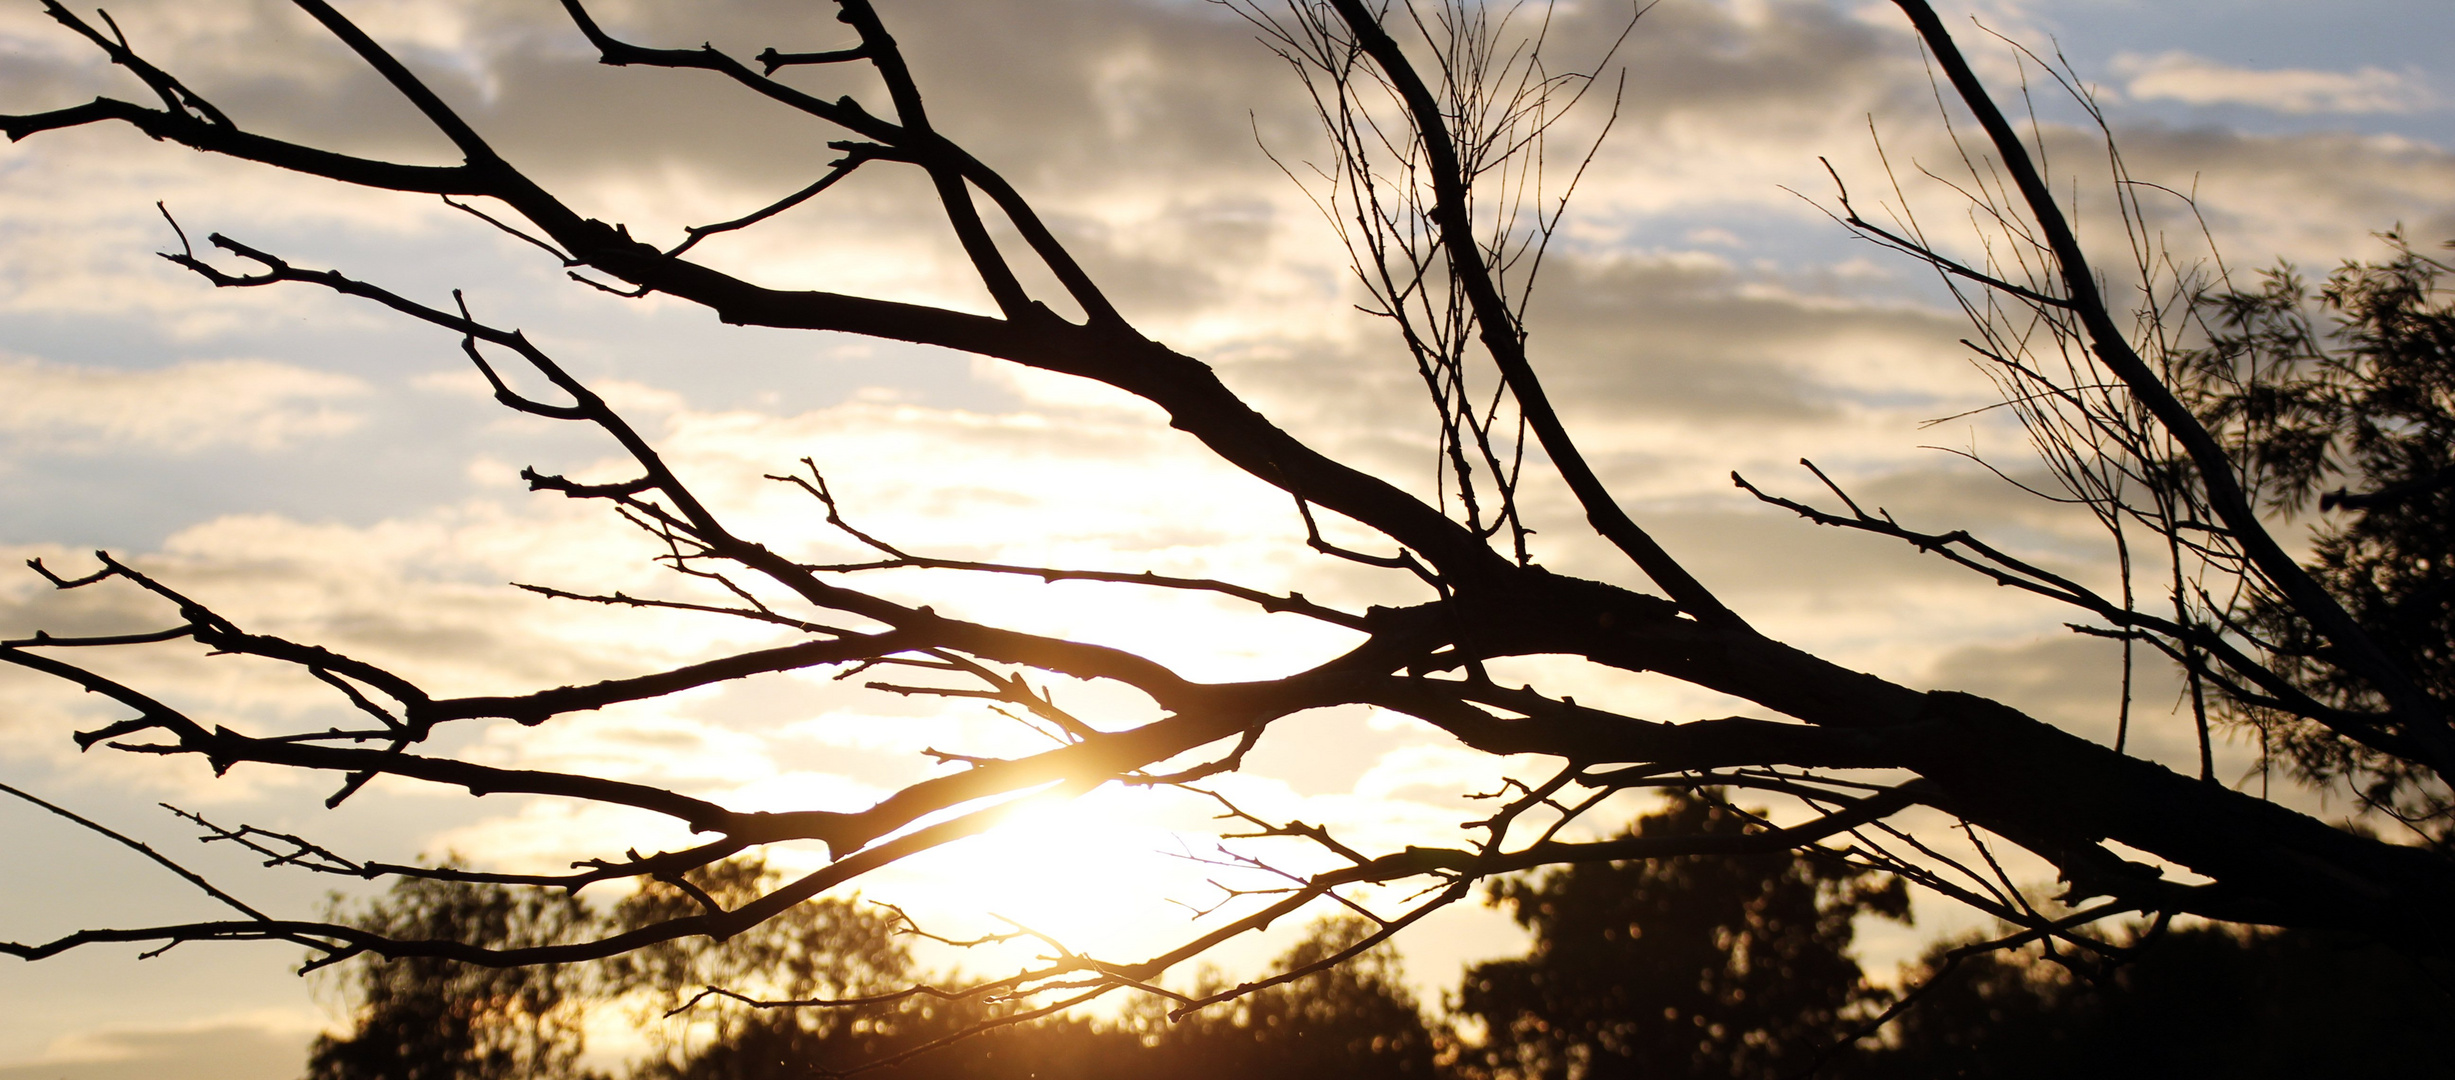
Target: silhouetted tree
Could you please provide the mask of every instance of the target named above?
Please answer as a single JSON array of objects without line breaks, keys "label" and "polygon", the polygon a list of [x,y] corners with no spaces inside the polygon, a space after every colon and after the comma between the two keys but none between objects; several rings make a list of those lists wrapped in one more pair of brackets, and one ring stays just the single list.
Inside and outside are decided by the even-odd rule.
[{"label": "silhouetted tree", "polygon": [[[314,1080],[556,1080],[582,1077],[577,1060],[585,1048],[581,1010],[600,996],[588,973],[567,965],[484,967],[420,955],[388,961],[369,961],[355,971],[355,1026],[343,1036],[318,1036],[311,1049],[307,1075]],[[482,942],[497,948],[525,948],[579,940],[594,930],[595,915],[573,895],[413,877],[397,880],[391,890],[348,921],[372,932],[405,939]]]},{"label": "silhouetted tree", "polygon": [[[1907,893],[1901,882],[1836,861],[1774,853],[1757,855],[1706,854],[1641,861],[1582,864],[1498,882],[1490,892],[1535,934],[1532,952],[1522,959],[1479,964],[1465,976],[1460,1012],[1485,1024],[1488,1042],[1471,1058],[1475,1072],[1515,1080],[1608,1080],[1621,1077],[1774,1078],[1795,1074],[1889,1001],[1889,994],[1868,982],[1851,952],[1855,919],[1866,915],[1907,920]],[[1673,795],[1665,809],[1637,820],[1632,836],[1738,835],[1762,827],[1755,815],[1738,813],[1711,792]]]},{"label": "silhouetted tree", "polygon": [[[1114,1023],[1058,1016],[998,1028],[901,1060],[875,1072],[884,1080],[990,1080],[1138,1078],[1153,1080],[1350,1080],[1427,1080],[1435,1075],[1439,1038],[1400,979],[1398,957],[1385,945],[1366,949],[1344,963],[1325,966],[1325,961],[1360,944],[1370,932],[1369,924],[1351,918],[1320,921],[1272,967],[1309,973],[1242,994],[1229,1005],[1170,1018],[1182,1001],[1151,995],[1135,1000]],[[788,1013],[764,1013],[675,1066],[657,1065],[643,1075],[688,1080],[778,1080],[806,1076],[811,1068],[844,1069],[897,1056],[981,1023],[989,1014],[978,1005],[923,997],[879,1019],[812,1023]],[[1213,974],[1193,989],[1198,996],[1230,989]]]},{"label": "silhouetted tree", "polygon": [[[2288,266],[2266,274],[2258,289],[2217,294],[2208,303],[2211,343],[2185,356],[2178,381],[2245,471],[2261,477],[2274,510],[2321,514],[2310,569],[2391,657],[2441,700],[2455,699],[2455,301],[2438,284],[2448,265],[2415,252],[2400,234],[2388,233],[2385,262],[2345,262],[2314,295]],[[2312,781],[2348,780],[2370,800],[2443,842],[2452,835],[2447,787],[2412,760],[2299,715],[2234,696],[2232,714],[2258,728],[2276,761]],[[2375,712],[2385,706],[2376,689],[2347,674],[2323,635],[2273,589],[2245,597],[2242,620],[2265,642],[2295,686],[2337,711]]]},{"label": "silhouetted tree", "polygon": [[[723,942],[666,942],[611,959],[576,965],[487,968],[419,957],[351,968],[352,1030],[315,1040],[309,1080],[605,1080],[581,1066],[587,1015],[630,1013],[653,1037],[655,1052],[623,1070],[632,1080],[793,1080],[890,1061],[873,1073],[883,1080],[1011,1080],[1120,1077],[1221,1080],[1267,1076],[1298,1080],[1424,1080],[1435,1075],[1436,1035],[1401,980],[1397,956],[1386,944],[1365,949],[1341,965],[1322,962],[1362,943],[1370,928],[1354,918],[1322,920],[1276,964],[1286,970],[1319,969],[1241,996],[1233,1006],[1169,1019],[1177,999],[1144,997],[1112,1023],[1058,1015],[958,1038],[997,1016],[985,1002],[895,992],[920,974],[899,933],[904,924],[883,909],[830,899],[805,905]],[[600,914],[573,898],[520,891],[491,883],[408,878],[351,918],[370,929],[499,948],[552,944],[656,922],[682,906],[736,902],[774,884],[758,859],[736,858],[694,871],[678,882],[654,882]],[[1226,987],[1213,975],[1196,992],[1215,993]]]},{"label": "silhouetted tree", "polygon": [[1939,947],[1912,983],[1937,982],[1892,1025],[1891,1045],[1836,1059],[1828,1074],[1842,1080],[2037,1080],[2223,1077],[2232,1080],[2443,1076],[2455,1071],[2455,999],[2448,995],[2447,973],[2369,941],[2323,932],[2252,932],[2202,925],[2136,939],[2118,960],[2061,952],[2051,960],[2038,950],[1978,952],[1947,964],[1948,947]]},{"label": "silhouetted tree", "polygon": [[[803,905],[728,941],[665,941],[609,959],[568,965],[482,967],[423,957],[363,961],[347,989],[355,1021],[349,1033],[318,1037],[311,1052],[310,1080],[479,1080],[584,1077],[585,1017],[611,1010],[633,1013],[652,1034],[671,1028],[652,1020],[687,1005],[695,1039],[663,1039],[659,1054],[636,1070],[647,1075],[694,1074],[674,1063],[706,1055],[709,1047],[745,1046],[774,1038],[778,1027],[862,1041],[898,1028],[920,1027],[943,1034],[946,1025],[893,1000],[865,1008],[757,1009],[734,997],[703,993],[713,985],[778,999],[842,999],[891,994],[914,974],[910,953],[896,937],[901,921],[886,911],[850,900],[828,899]],[[651,924],[704,904],[740,903],[773,886],[775,876],[758,857],[741,857],[695,869],[670,881],[653,881],[601,913],[572,895],[519,890],[494,882],[407,877],[347,920],[374,932],[498,949],[556,945]]]},{"label": "silhouetted tree", "polygon": [[[1274,970],[1311,973],[1240,995],[1226,1007],[1195,1012],[1171,1023],[1161,1018],[1170,1002],[1148,998],[1135,1027],[1154,1051],[1150,1076],[1209,1080],[1260,1077],[1426,1080],[1434,1075],[1443,1035],[1427,1022],[1414,995],[1404,985],[1398,953],[1386,945],[1370,947],[1346,962],[1324,967],[1326,961],[1363,943],[1375,927],[1359,918],[1316,921],[1303,940],[1272,962]],[[1214,978],[1199,988],[1203,997],[1228,989]]]}]

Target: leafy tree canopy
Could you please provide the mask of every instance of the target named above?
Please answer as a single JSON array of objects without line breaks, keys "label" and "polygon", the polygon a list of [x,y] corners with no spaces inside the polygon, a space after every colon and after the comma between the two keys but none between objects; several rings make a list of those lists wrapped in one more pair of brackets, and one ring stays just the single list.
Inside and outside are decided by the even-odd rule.
[{"label": "leafy tree canopy", "polygon": [[[1526,1080],[1620,1077],[1780,1077],[1799,1072],[1890,1000],[1886,992],[1868,983],[1851,952],[1855,919],[1865,915],[1908,921],[1908,894],[1902,883],[1840,862],[1781,855],[1699,855],[1635,862],[1582,864],[1496,883],[1490,893],[1535,934],[1530,956],[1476,966],[1466,977],[1461,1008],[1491,1032],[1475,1071]],[[1673,794],[1664,810],[1638,819],[1628,836],[1739,834],[1761,820],[1709,792]]]},{"label": "leafy tree canopy", "polygon": [[[2258,288],[2216,294],[2205,308],[2212,329],[2208,346],[2186,354],[2178,383],[2194,393],[2198,408],[2280,513],[2320,512],[2310,569],[2384,648],[2439,700],[2455,700],[2455,482],[2455,298],[2438,284],[2449,265],[2414,251],[2405,236],[2388,232],[2384,261],[2343,263],[2316,290],[2288,265],[2263,274]],[[2253,704],[2233,711],[2268,737],[2274,758],[2312,781],[2353,780],[2373,804],[2393,811],[2442,842],[2451,835],[2446,786],[2410,762],[2339,734],[2319,722]],[[2277,667],[2310,695],[2340,710],[2377,711],[2383,706],[2374,688],[2346,674],[2324,638],[2273,591],[2260,591],[2247,603],[2247,622],[2281,660]]]},{"label": "leafy tree canopy", "polygon": [[1984,951],[1953,958],[1953,949],[1939,945],[1911,981],[1934,987],[1893,1023],[1888,1046],[1837,1061],[1829,1076],[1872,1079],[1963,1078],[1970,1080],[2043,1080],[2085,1076],[2115,1078],[2223,1077],[2244,1080],[2445,1075],[2455,1064],[2444,1034],[2455,1020],[2447,973],[2366,941],[2337,934],[2302,932],[2248,933],[2224,927],[2202,926],[2133,937],[2128,954],[2110,965],[2060,950]]}]

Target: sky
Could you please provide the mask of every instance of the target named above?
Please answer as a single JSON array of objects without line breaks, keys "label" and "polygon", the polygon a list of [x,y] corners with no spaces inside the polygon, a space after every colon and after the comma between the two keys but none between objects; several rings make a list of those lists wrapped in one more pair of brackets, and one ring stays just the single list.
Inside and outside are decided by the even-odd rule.
[{"label": "sky", "polygon": [[[1311,553],[1284,497],[1206,456],[1152,408],[1107,389],[914,346],[731,326],[672,300],[623,301],[567,281],[555,261],[434,200],[301,179],[96,126],[0,148],[0,567],[35,557],[74,570],[107,548],[255,629],[377,657],[454,693],[506,692],[664,668],[770,640],[739,626],[549,602],[505,583],[671,592],[640,539],[593,507],[524,491],[520,468],[612,478],[614,448],[582,431],[501,410],[448,335],[312,290],[215,290],[153,255],[177,243],[161,216],[436,302],[461,288],[482,317],[522,328],[652,435],[701,493],[783,551],[844,555],[810,501],[761,476],[815,462],[861,528],[941,556],[1218,576],[1352,606],[1412,597],[1400,582]],[[1666,0],[1647,11],[1609,66],[1621,103],[1551,252],[1530,318],[1532,348],[1569,425],[1635,516],[1756,625],[1810,650],[1914,685],[1985,692],[2096,738],[2111,737],[2108,654],[2060,629],[2061,617],[1866,537],[1834,535],[1754,504],[1727,477],[1809,495],[1801,456],[1909,523],[1971,530],[2075,575],[2103,573],[2092,527],[2019,494],[1941,446],[2021,467],[2019,438],[1982,418],[1922,427],[1991,400],[1956,340],[1967,332],[1927,270],[1854,239],[1831,219],[1834,169],[1861,203],[1899,196],[1953,245],[1968,208],[1917,171],[1956,163],[1920,53],[1890,5],[1796,0]],[[944,130],[1017,184],[1144,332],[1208,363],[1268,416],[1338,458],[1430,495],[1432,423],[1402,352],[1364,315],[1335,238],[1281,163],[1321,160],[1299,84],[1229,11],[1191,0],[880,1]],[[2399,225],[2422,243],[2455,236],[2455,11],[2442,3],[1996,0],[1938,6],[2007,99],[2027,77],[2045,145],[2097,251],[2120,251],[2082,111],[1967,19],[2068,66],[2104,109],[2132,174],[2197,198],[2152,206],[2171,246],[2245,274],[2283,259],[2313,271],[2382,251],[2372,234]],[[590,214],[657,238],[754,208],[816,175],[837,135],[692,73],[604,69],[550,2],[342,3],[522,167]],[[111,716],[67,687],[0,671],[0,777],[180,855],[252,901],[309,915],[333,883],[207,849],[156,803],[307,835],[358,856],[531,868],[681,836],[624,813],[382,784],[328,813],[322,779],[76,752],[67,734]],[[491,764],[592,771],[671,786],[746,809],[856,808],[931,771],[926,747],[1020,753],[1022,735],[978,708],[864,692],[820,676],[782,676],[527,728],[470,728],[444,748]],[[288,946],[190,945],[149,961],[109,948],[0,969],[0,1077],[290,1076],[311,1033],[338,1022],[334,982],[297,978]],[[1182,935],[1212,825],[1193,802],[1106,793],[861,883],[956,933],[1008,916],[1120,955]],[[115,4],[136,47],[254,129],[357,153],[443,163],[448,148],[384,87],[286,3]],[[1454,842],[1470,793],[1530,764],[1484,759],[1411,722],[1354,710],[1283,723],[1224,789],[1262,814],[1323,822],[1367,846]],[[987,302],[913,177],[873,166],[811,204],[699,249],[711,263],[779,286],[828,288],[982,310]],[[1136,647],[1202,679],[1288,672],[1341,647],[1340,636],[1196,599],[1090,586],[911,579],[879,587],[976,618]],[[0,937],[200,916],[206,903],[142,861],[23,805],[5,804]],[[99,661],[163,698],[235,724],[314,721],[335,706],[313,683],[169,647]],[[642,43],[796,50],[841,44],[808,4],[592,4],[609,26]],[[0,7],[0,112],[143,92],[26,2]],[[55,595],[31,574],[0,575],[0,634],[154,628],[171,615],[123,589]],[[1421,985],[1453,985],[1461,963],[1523,947],[1503,916],[1461,908],[1400,942]],[[1677,685],[1528,661],[1526,675],[1659,719],[1723,715],[1735,705]],[[1529,491],[1539,554],[1557,570],[1637,583],[1579,528],[1561,490]],[[1562,64],[1593,64],[1630,12],[1609,3],[1562,3],[1551,45]],[[1928,903],[1918,925],[1868,942],[1877,969],[1964,922]],[[1120,724],[1137,705],[1097,686],[1058,686],[1065,702]],[[2188,761],[2186,732],[2167,722],[2143,735],[2144,754]],[[1564,121],[1559,146],[1595,136],[1602,109]],[[1220,964],[1250,969],[1283,938],[1224,952]]]}]

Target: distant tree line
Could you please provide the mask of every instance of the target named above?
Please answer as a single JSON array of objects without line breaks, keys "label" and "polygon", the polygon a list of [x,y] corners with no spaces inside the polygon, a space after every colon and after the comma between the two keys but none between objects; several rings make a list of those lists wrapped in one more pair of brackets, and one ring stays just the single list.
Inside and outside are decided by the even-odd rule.
[{"label": "distant tree line", "polygon": [[[354,1028],[314,1044],[309,1080],[613,1080],[585,1064],[584,1019],[604,1009],[653,1018],[715,985],[767,1000],[887,999],[866,1006],[748,1007],[728,997],[706,998],[684,1013],[698,1024],[626,1068],[634,1080],[763,1080],[827,1075],[880,1062],[879,1080],[1051,1080],[1139,1076],[1172,1080],[1617,1080],[1621,1078],[1965,1078],[2422,1076],[2455,1074],[2455,1005],[2444,969],[2365,943],[2310,933],[2249,934],[2217,927],[2139,931],[2120,955],[1958,949],[1946,942],[1901,981],[1919,997],[1908,1009],[1865,975],[1853,953],[1855,921],[1908,918],[1903,886],[1836,861],[1779,853],[1578,865],[1498,882],[1491,895],[1533,934],[1528,955],[1474,966],[1440,1012],[1429,1012],[1404,984],[1397,954],[1380,946],[1348,963],[1170,1022],[1168,999],[1141,997],[1108,1021],[1058,1015],[997,1027],[897,1061],[898,1056],[999,1017],[1000,1004],[891,993],[923,980],[890,909],[843,900],[814,901],[725,943],[675,942],[592,965],[489,969],[421,958],[370,964],[353,970]],[[605,911],[485,884],[407,879],[357,916],[391,934],[454,934],[495,944],[536,944],[668,918],[675,907],[753,896],[767,870],[740,858],[637,893]],[[1744,830],[1752,817],[1708,791],[1675,794],[1630,830],[1640,835]],[[1356,943],[1371,927],[1359,920],[1322,920],[1277,965],[1295,970]]]}]

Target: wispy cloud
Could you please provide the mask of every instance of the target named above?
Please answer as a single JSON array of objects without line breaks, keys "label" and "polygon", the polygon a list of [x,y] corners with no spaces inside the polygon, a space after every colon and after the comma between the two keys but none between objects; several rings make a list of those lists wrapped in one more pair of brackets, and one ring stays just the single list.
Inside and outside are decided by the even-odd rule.
[{"label": "wispy cloud", "polygon": [[56,1040],[40,1062],[0,1068],[0,1080],[127,1080],[173,1074],[201,1080],[230,1080],[294,1072],[300,1068],[305,1035],[299,1016],[262,1010],[216,1018],[213,1022],[160,1028],[120,1028],[70,1033]]},{"label": "wispy cloud", "polygon": [[2434,107],[2440,100],[2421,77],[2368,66],[2349,72],[2296,69],[2257,70],[2232,66],[2177,49],[2152,56],[2125,52],[2112,60],[2114,72],[2129,79],[2124,89],[2134,98],[2173,100],[2195,105],[2237,104],[2292,114],[2341,113],[2410,113]]},{"label": "wispy cloud", "polygon": [[348,432],[363,422],[362,414],[342,407],[341,402],[368,393],[367,385],[353,377],[253,359],[194,361],[149,371],[110,370],[0,355],[0,439],[34,442],[53,452],[85,453],[134,447],[180,453],[230,445],[263,452],[284,449],[305,440]]}]

